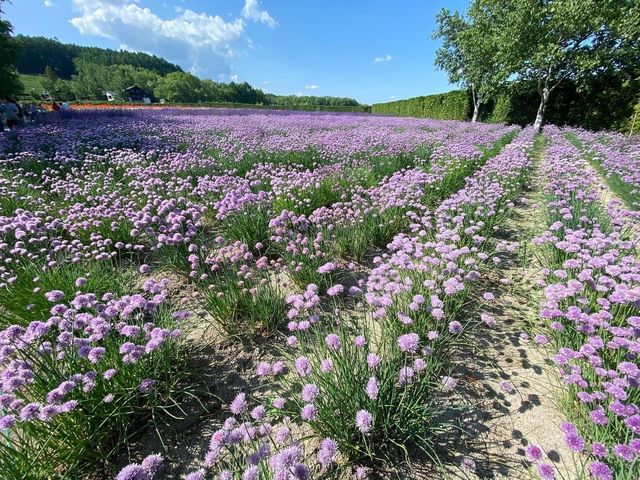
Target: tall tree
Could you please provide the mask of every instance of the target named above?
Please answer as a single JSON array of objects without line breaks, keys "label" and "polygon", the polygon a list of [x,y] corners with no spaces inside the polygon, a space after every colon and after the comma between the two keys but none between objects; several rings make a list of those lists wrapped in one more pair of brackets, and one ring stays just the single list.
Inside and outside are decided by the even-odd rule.
[{"label": "tall tree", "polygon": [[471,7],[475,14],[485,25],[491,25],[492,33],[499,40],[496,44],[501,63],[499,67],[503,76],[516,80],[533,80],[537,82],[540,101],[533,127],[538,131],[542,128],[548,103],[551,95],[561,82],[571,78],[579,86],[588,77],[609,68],[617,68],[616,62],[628,60],[640,34],[640,22],[629,22],[628,18],[638,18],[639,3],[635,0],[522,0],[474,0]]},{"label": "tall tree", "polygon": [[474,15],[474,11],[470,10],[470,22],[457,12],[452,13],[446,9],[442,9],[436,17],[437,27],[433,35],[434,39],[442,39],[442,46],[436,51],[435,66],[447,73],[449,81],[470,89],[472,94],[473,108],[472,123],[477,121],[481,105],[494,93],[502,81],[506,78],[502,70],[497,67],[496,49],[496,37],[493,33],[492,25],[487,23],[482,15]]},{"label": "tall tree", "polygon": [[195,76],[189,73],[181,72],[172,72],[159,79],[156,89],[154,93],[156,97],[165,99],[171,102],[175,102],[194,103],[202,101],[201,88],[200,80]]},{"label": "tall tree", "polygon": [[3,6],[4,0],[0,0],[0,98],[10,96],[21,91],[23,87],[21,83],[15,66],[18,54],[18,50],[17,46],[12,39],[12,25],[7,21],[2,19],[3,11]]},{"label": "tall tree", "polygon": [[45,68],[43,75],[40,81],[42,87],[44,91],[48,92],[52,95],[55,95],[59,78],[54,69],[48,64]]}]

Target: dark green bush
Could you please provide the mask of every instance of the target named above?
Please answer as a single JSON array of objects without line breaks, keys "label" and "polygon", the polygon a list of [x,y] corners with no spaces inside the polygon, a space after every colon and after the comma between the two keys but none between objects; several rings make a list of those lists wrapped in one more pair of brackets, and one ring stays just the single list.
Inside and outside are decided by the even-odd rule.
[{"label": "dark green bush", "polygon": [[387,114],[403,116],[425,117],[439,119],[444,119],[465,120],[470,118],[471,108],[471,100],[469,95],[466,91],[460,90],[455,90],[447,93],[432,95],[372,105],[371,108],[371,113]]}]

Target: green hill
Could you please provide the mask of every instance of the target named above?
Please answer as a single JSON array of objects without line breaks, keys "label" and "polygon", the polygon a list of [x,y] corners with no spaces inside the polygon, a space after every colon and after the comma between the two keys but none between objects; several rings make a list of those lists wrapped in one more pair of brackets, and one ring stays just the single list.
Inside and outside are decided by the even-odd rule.
[{"label": "green hill", "polygon": [[42,90],[41,81],[41,76],[39,75],[24,74],[20,74],[20,80],[24,87],[24,92],[29,94],[32,92],[36,92],[39,94]]},{"label": "green hill", "polygon": [[144,53],[75,45],[62,43],[54,39],[21,35],[17,35],[12,39],[18,46],[19,51],[18,60],[16,66],[19,72],[34,75],[42,74],[47,65],[53,67],[59,77],[68,80],[76,71],[74,60],[82,58],[95,64],[107,66],[116,65],[130,65],[137,68],[143,68],[154,72],[162,76],[172,72],[183,71],[180,67],[162,58]]}]

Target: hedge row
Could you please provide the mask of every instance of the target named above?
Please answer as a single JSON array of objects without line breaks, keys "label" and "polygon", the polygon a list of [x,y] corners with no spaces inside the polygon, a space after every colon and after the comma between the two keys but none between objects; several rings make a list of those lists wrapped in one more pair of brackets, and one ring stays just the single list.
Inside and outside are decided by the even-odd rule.
[{"label": "hedge row", "polygon": [[372,113],[403,116],[424,117],[438,119],[469,120],[472,110],[472,104],[470,95],[466,91],[456,90],[447,93],[411,98],[409,99],[377,104],[372,104],[371,109]]},{"label": "hedge row", "polygon": [[[627,130],[631,129],[634,108],[640,99],[640,82],[629,82],[614,76],[606,77],[602,75],[579,89],[571,82],[562,83],[553,93],[546,114],[546,122],[558,125],[576,125],[593,130],[610,129]],[[439,119],[470,120],[472,112],[472,101],[470,91],[456,90],[444,94],[440,94],[372,105],[371,112],[390,115],[424,117]],[[527,82],[520,82],[481,107],[480,120],[490,122],[525,125],[533,123],[540,100],[536,84]],[[636,132],[640,129],[636,118]]]}]

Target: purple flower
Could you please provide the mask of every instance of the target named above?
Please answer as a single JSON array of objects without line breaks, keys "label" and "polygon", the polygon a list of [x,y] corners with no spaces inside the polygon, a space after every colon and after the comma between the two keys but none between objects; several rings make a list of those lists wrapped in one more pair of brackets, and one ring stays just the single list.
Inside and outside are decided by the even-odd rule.
[{"label": "purple flower", "polygon": [[414,353],[418,350],[419,346],[419,336],[415,333],[410,333],[399,336],[397,340],[398,345],[403,352],[408,353]]},{"label": "purple flower", "polygon": [[158,473],[162,467],[164,462],[164,458],[158,454],[151,454],[144,458],[142,462],[141,461],[141,466],[152,476]]},{"label": "purple flower", "polygon": [[604,408],[601,406],[589,413],[591,421],[597,425],[605,425],[608,423],[608,419],[605,412]]},{"label": "purple flower", "polygon": [[322,372],[326,372],[325,373],[329,371],[333,368],[333,363],[331,359],[322,359],[320,367]]},{"label": "purple flower", "polygon": [[328,334],[325,338],[325,342],[329,348],[331,348],[335,350],[339,350],[341,347],[341,342],[337,334]]},{"label": "purple flower", "polygon": [[0,417],[0,430],[3,430],[12,428],[15,422],[15,416],[10,414]]},{"label": "purple flower", "polygon": [[368,478],[370,471],[370,469],[366,467],[362,466],[357,466],[355,470],[355,475],[356,479],[360,480],[364,480]]},{"label": "purple flower", "polygon": [[217,478],[217,480],[233,480],[233,475],[231,471],[229,470],[224,470],[220,472]]},{"label": "purple flower", "polygon": [[594,442],[591,447],[591,451],[593,455],[599,458],[603,458],[607,456],[607,449],[605,445],[599,442]]},{"label": "purple flower", "polygon": [[510,394],[514,393],[515,389],[513,385],[510,381],[506,380],[502,380],[499,385],[501,389],[505,392]]},{"label": "purple flower", "polygon": [[593,461],[589,467],[589,471],[592,477],[597,480],[613,480],[613,474],[611,470],[605,463],[598,461]]},{"label": "purple flower", "polygon": [[442,378],[443,391],[448,392],[454,389],[457,385],[457,380],[449,376],[446,376]]},{"label": "purple flower", "polygon": [[539,463],[536,467],[541,480],[553,480],[555,479],[555,475],[553,467],[551,465],[543,463]]},{"label": "purple flower", "polygon": [[367,356],[367,365],[372,369],[376,369],[380,362],[380,357],[370,352]]},{"label": "purple flower", "polygon": [[261,405],[257,405],[251,412],[251,417],[255,420],[260,420],[265,417],[266,411],[266,410],[264,406]]},{"label": "purple flower", "polygon": [[238,415],[244,413],[247,409],[246,393],[240,392],[233,400],[230,405],[230,409],[233,414]]},{"label": "purple flower", "polygon": [[146,378],[141,381],[138,387],[138,389],[141,393],[145,394],[150,392],[153,388],[155,384],[155,380],[148,378]]},{"label": "purple flower", "polygon": [[300,376],[305,377],[310,375],[312,370],[311,363],[307,357],[302,356],[295,359],[295,367]]},{"label": "purple flower", "polygon": [[368,398],[372,400],[376,400],[378,396],[379,392],[379,383],[375,377],[370,377],[367,383],[365,388],[365,392]]},{"label": "purple flower", "polygon": [[539,345],[543,346],[549,343],[548,339],[545,335],[539,334],[534,337],[534,341]]},{"label": "purple flower", "polygon": [[572,450],[576,452],[581,452],[584,448],[584,441],[577,431],[573,432],[566,433],[565,438],[566,445]]},{"label": "purple flower", "polygon": [[152,477],[149,474],[141,465],[135,464],[131,464],[126,466],[120,471],[116,477],[116,480],[151,480]]},{"label": "purple flower", "polygon": [[63,292],[59,290],[55,290],[45,293],[45,297],[48,301],[53,302],[58,302],[64,298],[64,292]]},{"label": "purple flower", "polygon": [[139,268],[139,272],[142,274],[147,274],[150,272],[151,268],[150,266],[146,264],[142,264]]},{"label": "purple flower", "polygon": [[367,343],[366,339],[363,335],[359,335],[354,338],[354,345],[359,348],[363,348]]},{"label": "purple flower", "polygon": [[190,473],[184,477],[184,480],[204,480],[206,472],[202,469]]},{"label": "purple flower", "polygon": [[316,418],[317,410],[316,408],[313,404],[309,403],[305,404],[301,410],[301,418],[306,421],[310,421],[315,419]]},{"label": "purple flower", "polygon": [[313,402],[319,393],[318,387],[314,384],[307,384],[302,387],[301,396],[302,400],[306,402]]},{"label": "purple flower", "polygon": [[619,444],[614,446],[613,453],[619,458],[627,462],[633,461],[635,455],[633,449],[627,445],[623,444]]},{"label": "purple flower", "polygon": [[531,444],[527,446],[526,451],[526,458],[531,462],[538,462],[542,459],[543,455],[543,453],[540,447],[532,444]]},{"label": "purple flower", "polygon": [[362,433],[366,433],[370,431],[372,427],[373,417],[368,411],[364,410],[360,410],[356,413],[355,422],[358,429]]},{"label": "purple flower", "polygon": [[337,443],[333,440],[329,438],[324,438],[321,443],[317,455],[318,463],[324,468],[328,467],[332,462],[335,455],[338,449]]},{"label": "purple flower", "polygon": [[242,478],[242,480],[257,480],[259,476],[259,467],[255,465],[247,468],[244,472]]},{"label": "purple flower", "polygon": [[463,328],[462,324],[458,321],[453,321],[449,323],[449,328],[448,326],[449,331],[453,334],[458,334],[462,332]]},{"label": "purple flower", "polygon": [[327,294],[330,296],[336,296],[344,292],[344,286],[341,284],[336,284],[327,289]]},{"label": "purple flower", "polygon": [[474,460],[471,458],[466,456],[462,458],[461,463],[461,468],[465,470],[468,470],[472,472],[475,472],[476,468],[476,464]]}]

